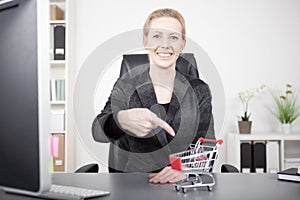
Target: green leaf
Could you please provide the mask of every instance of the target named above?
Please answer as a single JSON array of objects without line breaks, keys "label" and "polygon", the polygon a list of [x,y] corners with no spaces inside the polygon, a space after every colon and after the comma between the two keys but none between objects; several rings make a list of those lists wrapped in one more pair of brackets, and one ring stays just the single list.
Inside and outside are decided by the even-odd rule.
[{"label": "green leaf", "polygon": [[243,116],[241,116],[242,121],[249,121],[249,119],[251,115],[251,113],[248,114],[247,111],[245,111]]}]

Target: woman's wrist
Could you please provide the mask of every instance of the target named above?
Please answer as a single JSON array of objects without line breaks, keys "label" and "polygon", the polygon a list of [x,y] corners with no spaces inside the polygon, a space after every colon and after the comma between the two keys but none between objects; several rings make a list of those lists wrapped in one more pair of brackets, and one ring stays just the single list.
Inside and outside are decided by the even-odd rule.
[{"label": "woman's wrist", "polygon": [[126,127],[125,129],[124,125],[126,122],[126,114],[127,110],[121,110],[117,112],[116,115],[116,119],[118,123],[121,127],[119,127],[126,130]]}]

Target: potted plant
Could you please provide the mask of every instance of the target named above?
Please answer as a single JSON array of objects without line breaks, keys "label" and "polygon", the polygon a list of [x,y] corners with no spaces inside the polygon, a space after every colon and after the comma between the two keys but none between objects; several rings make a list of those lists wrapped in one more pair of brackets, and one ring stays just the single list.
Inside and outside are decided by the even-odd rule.
[{"label": "potted plant", "polygon": [[249,105],[250,100],[256,95],[262,91],[265,87],[264,85],[261,85],[256,88],[254,88],[247,90],[238,93],[239,97],[242,102],[243,106],[243,114],[238,118],[240,118],[238,122],[239,132],[242,133],[251,133],[252,121],[250,121],[250,119],[251,113],[248,111]]},{"label": "potted plant", "polygon": [[286,84],[286,88],[285,93],[284,95],[277,96],[273,95],[273,98],[275,102],[276,106],[276,110],[271,110],[271,111],[275,117],[279,120],[282,125],[282,132],[285,133],[290,133],[291,131],[293,121],[295,121],[300,115],[300,109],[298,104],[297,103],[297,99],[298,95],[293,93],[291,84]]}]

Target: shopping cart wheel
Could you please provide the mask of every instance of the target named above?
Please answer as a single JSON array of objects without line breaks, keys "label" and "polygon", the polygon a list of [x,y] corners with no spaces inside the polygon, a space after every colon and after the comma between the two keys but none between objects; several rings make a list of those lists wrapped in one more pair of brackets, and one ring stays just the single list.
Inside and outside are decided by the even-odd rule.
[{"label": "shopping cart wheel", "polygon": [[176,191],[180,191],[180,186],[179,185],[175,185],[175,189]]},{"label": "shopping cart wheel", "polygon": [[187,189],[186,188],[182,188],[182,192],[185,193],[186,193]]},{"label": "shopping cart wheel", "polygon": [[208,191],[212,191],[212,187],[211,186],[207,186]]}]

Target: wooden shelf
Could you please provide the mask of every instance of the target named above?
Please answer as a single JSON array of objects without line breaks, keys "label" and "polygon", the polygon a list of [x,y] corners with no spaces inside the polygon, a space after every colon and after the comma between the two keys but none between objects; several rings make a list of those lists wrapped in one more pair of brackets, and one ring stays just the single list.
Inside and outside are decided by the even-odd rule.
[{"label": "wooden shelf", "polygon": [[66,101],[51,101],[50,104],[53,105],[65,105]]},{"label": "wooden shelf", "polygon": [[66,24],[66,20],[50,20],[50,24]]},{"label": "wooden shelf", "polygon": [[55,65],[56,64],[64,64],[67,62],[64,60],[51,60],[50,63],[51,64]]},{"label": "wooden shelf", "polygon": [[65,0],[51,0],[50,3],[65,3]]},{"label": "wooden shelf", "polygon": [[271,132],[265,131],[267,132],[254,132],[250,134],[228,133],[235,136],[239,138],[239,140],[244,140],[242,141],[249,140],[300,140],[300,132],[294,132],[289,134],[285,134],[278,132]]},{"label": "wooden shelf", "polygon": [[50,63],[51,67],[65,67],[66,61],[64,60],[51,60]]},{"label": "wooden shelf", "polygon": [[66,131],[51,131],[52,136],[54,134],[66,134]]}]

